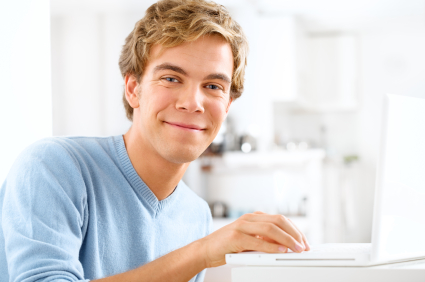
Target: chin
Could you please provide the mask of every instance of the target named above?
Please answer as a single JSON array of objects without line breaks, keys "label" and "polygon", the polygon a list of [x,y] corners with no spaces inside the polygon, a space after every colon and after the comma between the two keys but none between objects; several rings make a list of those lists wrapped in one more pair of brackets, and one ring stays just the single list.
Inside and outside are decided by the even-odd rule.
[{"label": "chin", "polygon": [[167,147],[159,149],[158,151],[162,157],[168,161],[173,163],[180,164],[191,162],[198,158],[205,150],[207,148],[201,148],[198,146],[194,146],[187,145],[183,146],[165,146]]}]

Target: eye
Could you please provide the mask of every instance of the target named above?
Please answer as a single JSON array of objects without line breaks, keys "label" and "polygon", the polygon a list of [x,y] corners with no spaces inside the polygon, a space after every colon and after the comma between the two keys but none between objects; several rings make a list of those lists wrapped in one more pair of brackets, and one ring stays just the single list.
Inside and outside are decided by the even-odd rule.
[{"label": "eye", "polygon": [[176,78],[170,77],[165,77],[164,79],[169,82],[179,82]]},{"label": "eye", "polygon": [[208,85],[207,84],[206,88],[214,90],[220,90],[221,88],[219,86],[212,84]]}]

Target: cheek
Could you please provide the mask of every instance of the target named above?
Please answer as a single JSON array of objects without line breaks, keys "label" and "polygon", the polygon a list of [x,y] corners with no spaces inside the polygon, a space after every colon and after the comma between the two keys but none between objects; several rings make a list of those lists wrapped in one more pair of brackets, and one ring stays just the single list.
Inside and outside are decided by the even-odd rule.
[{"label": "cheek", "polygon": [[172,95],[170,95],[169,90],[160,88],[158,89],[153,89],[150,91],[143,91],[141,94],[140,101],[142,116],[149,119],[152,118],[156,118],[158,114],[163,110],[167,108],[172,102]]},{"label": "cheek", "polygon": [[210,115],[214,123],[218,130],[223,122],[227,115],[226,111],[227,107],[227,103],[226,103],[222,101],[218,101],[220,102],[210,103],[209,108]]}]

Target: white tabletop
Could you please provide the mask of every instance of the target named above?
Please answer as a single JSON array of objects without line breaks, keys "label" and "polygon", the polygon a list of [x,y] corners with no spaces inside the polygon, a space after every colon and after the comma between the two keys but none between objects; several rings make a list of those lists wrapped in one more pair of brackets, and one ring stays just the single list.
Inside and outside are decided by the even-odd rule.
[{"label": "white tabletop", "polygon": [[394,282],[405,281],[414,282],[418,281],[425,282],[425,259],[416,261],[368,267],[279,267],[245,266],[237,267],[232,269],[232,282],[279,282],[283,281],[288,282],[294,281],[299,282],[310,282],[314,281],[339,282],[343,281],[346,282],[373,282],[377,281]]}]

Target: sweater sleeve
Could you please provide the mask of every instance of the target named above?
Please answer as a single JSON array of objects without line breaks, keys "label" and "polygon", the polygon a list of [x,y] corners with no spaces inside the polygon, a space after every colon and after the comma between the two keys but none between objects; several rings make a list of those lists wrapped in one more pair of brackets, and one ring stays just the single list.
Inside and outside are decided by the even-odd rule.
[{"label": "sweater sleeve", "polygon": [[82,265],[79,260],[79,253],[82,243],[87,222],[87,198],[85,184],[79,164],[70,150],[53,139],[46,139],[30,146],[17,159],[7,177],[3,189],[5,189],[1,216],[2,226],[5,243],[5,250],[9,274],[9,281],[42,282],[49,281],[85,281]]},{"label": "sweater sleeve", "polygon": [[[207,231],[205,235],[206,236],[212,233],[214,228],[213,227],[213,221],[211,212],[209,207],[207,203],[205,201],[205,208],[206,226],[207,227],[206,229]],[[197,275],[195,278],[195,282],[202,282],[204,281],[207,269],[204,269],[204,270],[197,274]]]}]

